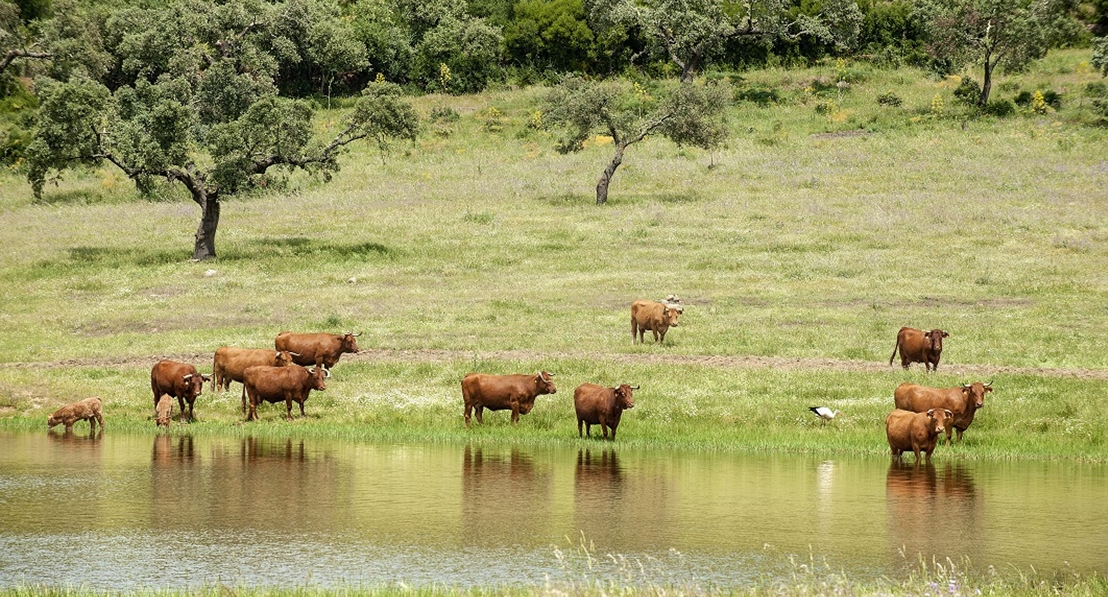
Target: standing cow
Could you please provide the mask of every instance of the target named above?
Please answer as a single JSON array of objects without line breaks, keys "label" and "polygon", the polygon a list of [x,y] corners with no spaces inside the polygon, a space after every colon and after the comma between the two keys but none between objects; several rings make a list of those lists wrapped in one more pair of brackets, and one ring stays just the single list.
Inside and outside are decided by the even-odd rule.
[{"label": "standing cow", "polygon": [[586,436],[591,436],[591,425],[596,424],[601,427],[604,439],[608,439],[608,430],[611,429],[611,440],[615,440],[616,433],[623,411],[634,407],[633,390],[637,390],[640,386],[632,386],[625,384],[610,388],[590,383],[584,383],[576,388],[574,395],[574,404],[576,413],[579,436],[582,437],[582,423],[585,427],[584,431]]},{"label": "standing cow", "polygon": [[977,409],[982,408],[985,394],[992,391],[991,383],[976,382],[958,387],[946,388],[936,388],[909,383],[901,383],[894,392],[894,401],[896,408],[916,412],[922,412],[935,408],[946,409],[953,413],[953,419],[946,429],[946,444],[951,445],[952,429],[957,430],[958,442],[962,441],[963,433],[973,421]]},{"label": "standing cow", "polygon": [[286,402],[286,419],[292,421],[291,410],[294,401],[299,405],[301,416],[305,416],[304,404],[311,390],[326,390],[325,378],[329,376],[329,371],[318,363],[311,370],[301,366],[274,367],[270,366],[255,366],[245,369],[242,398],[244,414],[249,399],[249,413],[246,420],[258,420],[256,408],[263,401],[274,403],[282,401]]},{"label": "standing cow", "polygon": [[360,335],[349,332],[339,335],[327,333],[295,333],[283,330],[275,339],[275,348],[279,351],[287,351],[293,353],[293,360],[297,365],[308,366],[321,362],[324,367],[331,369],[339,360],[343,353],[357,353],[359,349],[355,338]]},{"label": "standing cow", "polygon": [[892,456],[899,460],[903,452],[910,450],[914,452],[916,465],[919,465],[921,451],[925,453],[927,462],[930,463],[932,453],[936,447],[937,439],[953,415],[949,410],[937,408],[920,413],[897,409],[890,413],[886,419],[886,433]]},{"label": "standing cow", "polygon": [[633,345],[637,337],[640,343],[644,342],[645,331],[652,331],[655,342],[664,342],[664,337],[670,327],[678,327],[678,318],[683,311],[679,305],[648,300],[635,300],[631,306],[631,324]]},{"label": "standing cow", "polygon": [[92,397],[80,401],[68,404],[56,410],[47,420],[48,428],[52,428],[60,424],[64,424],[66,433],[71,432],[76,421],[87,420],[90,425],[90,432],[95,432],[98,423],[103,431],[102,402],[99,397]]},{"label": "standing cow", "polygon": [[294,355],[287,351],[281,351],[266,349],[252,349],[229,347],[221,347],[214,352],[213,367],[214,390],[220,392],[228,390],[232,381],[242,383],[245,369],[251,366],[284,366],[293,364]]},{"label": "standing cow", "polygon": [[937,371],[942,349],[942,338],[950,337],[948,333],[940,329],[935,329],[926,332],[918,329],[902,326],[897,335],[896,345],[889,361],[890,367],[898,351],[900,352],[903,369],[908,369],[912,362],[924,362],[926,371]]},{"label": "standing cow", "polygon": [[468,374],[461,382],[464,404],[464,420],[468,430],[472,413],[475,408],[478,423],[483,423],[483,409],[487,408],[491,411],[507,409],[512,411],[511,419],[512,423],[518,423],[520,414],[526,414],[530,412],[538,395],[555,394],[557,390],[551,378],[555,375],[542,370],[537,374],[494,375],[475,373]]},{"label": "standing cow", "polygon": [[181,420],[185,421],[185,403],[188,403],[188,420],[194,420],[193,404],[196,398],[201,395],[203,382],[211,380],[210,376],[200,374],[193,365],[165,359],[155,364],[151,372],[151,384],[155,410],[162,394],[167,394],[173,397],[177,398],[181,412]]}]

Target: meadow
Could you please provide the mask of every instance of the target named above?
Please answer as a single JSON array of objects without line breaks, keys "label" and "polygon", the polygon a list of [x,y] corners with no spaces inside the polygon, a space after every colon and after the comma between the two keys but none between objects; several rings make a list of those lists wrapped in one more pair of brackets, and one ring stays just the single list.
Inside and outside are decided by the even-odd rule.
[{"label": "meadow", "polygon": [[[140,197],[122,173],[109,167],[68,172],[37,201],[16,168],[0,175],[0,426],[35,430],[62,403],[93,395],[104,398],[107,429],[154,434],[148,370],[161,357],[188,361],[207,374],[218,346],[269,347],[278,331],[358,331],[362,354],[343,356],[326,391],[310,395],[306,418],[284,422],[283,406],[262,407],[260,423],[242,424],[238,384],[227,395],[205,390],[188,433],[306,435],[397,441],[577,442],[572,391],[580,382],[640,384],[635,409],[624,416],[618,444],[629,448],[881,454],[887,452],[883,427],[894,387],[905,380],[943,387],[981,379],[995,387],[962,445],[937,450],[936,458],[1056,458],[1108,462],[1107,426],[1100,405],[1108,387],[1108,247],[1108,130],[1090,125],[1091,93],[1103,79],[1089,68],[1087,50],[1052,53],[1029,72],[1000,79],[998,99],[1029,90],[1054,90],[1063,103],[1040,114],[1023,110],[1005,118],[974,115],[952,97],[959,79],[839,62],[803,70],[754,71],[728,77],[738,90],[773,89],[778,102],[736,101],[727,117],[734,134],[725,147],[709,153],[654,138],[630,148],[605,207],[593,205],[593,189],[612,146],[599,135],[578,155],[554,152],[556,133],[540,128],[544,88],[506,88],[475,95],[412,98],[427,124],[418,141],[386,152],[362,145],[342,159],[343,170],[329,183],[293,175],[269,192],[224,200],[214,261],[188,261],[199,212],[180,189],[162,188],[155,198]],[[491,413],[484,425],[464,430],[459,382],[467,372],[512,373],[554,371],[559,389],[513,427],[505,413]],[[636,298],[658,298],[679,294],[686,311],[663,345],[630,341],[629,304]],[[938,374],[888,365],[897,330],[904,325],[949,331]],[[825,426],[807,410],[812,404],[839,408],[844,415]],[[338,125],[341,101],[318,122],[321,137]],[[900,106],[876,101],[893,94]]]}]

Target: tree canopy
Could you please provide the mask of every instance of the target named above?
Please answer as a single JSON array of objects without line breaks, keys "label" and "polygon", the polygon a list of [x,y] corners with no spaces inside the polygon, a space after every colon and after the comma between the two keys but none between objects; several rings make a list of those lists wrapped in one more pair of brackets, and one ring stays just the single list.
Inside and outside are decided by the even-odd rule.
[{"label": "tree canopy", "polygon": [[926,24],[929,41],[929,53],[953,67],[975,64],[982,69],[983,80],[977,103],[981,108],[987,104],[992,87],[994,72],[997,67],[1018,71],[1026,67],[1031,61],[1043,57],[1049,49],[1064,39],[1075,35],[1076,23],[1071,16],[1069,0],[918,0],[917,10]]},{"label": "tree canopy", "polygon": [[727,134],[721,115],[731,95],[725,86],[658,83],[651,90],[637,83],[616,80],[591,81],[575,76],[567,78],[548,95],[544,118],[563,133],[557,145],[558,151],[564,153],[582,150],[586,141],[599,133],[611,137],[613,146],[613,157],[602,173],[596,189],[596,204],[601,205],[607,202],[609,183],[623,160],[627,147],[644,140],[648,135],[659,134],[679,144],[711,149],[722,143]]},{"label": "tree canopy", "polygon": [[[272,171],[300,169],[328,177],[339,168],[338,157],[351,142],[369,138],[382,145],[390,138],[415,138],[419,120],[395,83],[379,82],[368,84],[336,132],[329,139],[313,139],[314,102],[281,96],[278,80],[291,64],[323,59],[304,52],[306,39],[294,25],[303,21],[286,18],[290,7],[274,5],[255,13],[242,4],[219,5],[206,0],[190,0],[191,13],[181,4],[160,11],[140,9],[113,14],[106,30],[114,33],[103,44],[115,58],[110,86],[78,68],[67,81],[41,76],[35,84],[40,103],[38,125],[26,156],[29,182],[38,196],[51,175],[80,164],[95,165],[106,161],[123,171],[144,192],[153,192],[159,180],[182,184],[202,211],[192,256],[196,259],[214,258],[221,197],[276,183]],[[150,29],[140,26],[155,17],[163,18],[163,27]],[[337,47],[317,39],[320,48]]]}]

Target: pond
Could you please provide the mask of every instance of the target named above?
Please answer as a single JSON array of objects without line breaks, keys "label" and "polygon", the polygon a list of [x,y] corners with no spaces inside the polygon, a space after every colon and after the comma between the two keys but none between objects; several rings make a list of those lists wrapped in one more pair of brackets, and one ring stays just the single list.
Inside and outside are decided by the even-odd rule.
[{"label": "pond", "polygon": [[694,583],[701,586],[739,586],[754,579],[787,578],[797,565],[814,563],[857,578],[896,577],[926,560],[1029,570],[1108,573],[1108,466],[1068,462],[984,462],[951,460],[937,450],[933,466],[896,465],[889,459],[807,455],[748,455],[633,451],[593,439],[571,448],[458,445],[395,445],[303,440],[102,434],[0,433],[0,587],[31,583],[108,590],[203,587],[217,584],[283,587],[406,584],[466,587],[509,584],[535,585],[578,577],[593,558],[592,575],[639,583]]}]

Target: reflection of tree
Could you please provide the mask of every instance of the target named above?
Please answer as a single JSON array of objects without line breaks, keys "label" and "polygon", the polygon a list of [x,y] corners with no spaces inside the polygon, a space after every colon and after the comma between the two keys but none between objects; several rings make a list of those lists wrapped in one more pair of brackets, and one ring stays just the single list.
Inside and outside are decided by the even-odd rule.
[{"label": "reflection of tree", "polygon": [[917,465],[892,459],[886,478],[886,497],[890,547],[899,557],[900,549],[910,562],[915,562],[919,556],[929,561],[933,558],[957,557],[955,552],[948,552],[948,547],[958,545],[960,553],[972,553],[974,541],[983,531],[981,510],[983,505],[970,472],[961,464],[946,463],[940,476],[932,463]]},{"label": "reflection of tree", "polygon": [[553,486],[550,473],[537,468],[532,457],[515,446],[508,454],[498,453],[486,454],[482,447],[471,447],[467,445],[464,451],[463,471],[462,524],[465,541],[472,543],[501,546],[521,543],[524,537],[549,534],[547,527],[549,521]]}]

